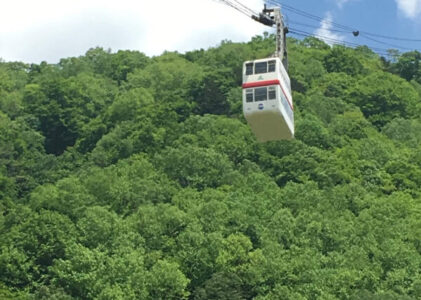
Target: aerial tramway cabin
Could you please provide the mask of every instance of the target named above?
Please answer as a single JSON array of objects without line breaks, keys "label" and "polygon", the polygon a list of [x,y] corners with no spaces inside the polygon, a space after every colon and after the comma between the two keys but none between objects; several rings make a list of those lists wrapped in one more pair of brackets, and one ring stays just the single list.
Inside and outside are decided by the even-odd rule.
[{"label": "aerial tramway cabin", "polygon": [[260,59],[252,61],[246,61],[243,66],[243,112],[246,119],[256,137],[259,142],[263,142],[277,140],[290,139],[294,139],[294,118],[292,97],[290,80],[283,63],[279,57]]}]

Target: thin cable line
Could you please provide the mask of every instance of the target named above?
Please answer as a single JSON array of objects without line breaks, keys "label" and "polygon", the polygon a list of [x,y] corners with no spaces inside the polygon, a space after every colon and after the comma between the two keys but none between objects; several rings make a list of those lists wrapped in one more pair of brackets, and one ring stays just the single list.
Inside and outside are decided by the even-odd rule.
[{"label": "thin cable line", "polygon": [[[346,30],[352,31],[356,31],[357,29],[349,27],[350,26],[339,24],[339,23],[327,21],[323,18],[298,9],[286,4],[283,4],[282,2],[274,0],[266,0],[266,2],[271,3],[277,5],[281,5],[284,9],[308,18],[319,21],[324,21],[333,26]],[[365,31],[358,31],[361,33],[370,36],[386,39],[403,41],[414,42],[421,42],[421,39],[415,39],[404,37],[391,36],[374,33],[369,32]]]},{"label": "thin cable line", "polygon": [[[290,32],[291,34],[300,36],[305,37],[314,37],[331,43],[337,45],[341,45],[350,47],[354,48],[357,47],[366,46],[360,44],[348,42],[320,35],[313,34],[299,30],[291,29]],[[387,52],[388,50],[389,49],[385,49],[373,47],[369,47],[370,49],[376,53],[382,55],[389,56],[391,55]]]}]

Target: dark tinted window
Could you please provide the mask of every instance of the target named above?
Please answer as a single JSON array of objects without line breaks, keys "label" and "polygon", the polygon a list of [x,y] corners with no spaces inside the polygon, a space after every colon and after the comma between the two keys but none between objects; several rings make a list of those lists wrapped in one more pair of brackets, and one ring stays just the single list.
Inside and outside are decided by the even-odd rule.
[{"label": "dark tinted window", "polygon": [[253,89],[247,89],[246,92],[246,102],[253,102]]},{"label": "dark tinted window", "polygon": [[246,66],[246,75],[252,75],[253,73],[253,63],[247,63]]},{"label": "dark tinted window", "polygon": [[260,62],[255,64],[255,74],[267,73],[267,62]]},{"label": "dark tinted window", "polygon": [[267,100],[267,88],[265,87],[261,88],[256,88],[255,91],[255,101],[262,101]]},{"label": "dark tinted window", "polygon": [[268,62],[268,72],[275,72],[276,68],[276,61],[274,60],[272,60]]},{"label": "dark tinted window", "polygon": [[275,87],[269,87],[268,92],[268,98],[269,100],[273,100],[276,99],[276,91]]}]

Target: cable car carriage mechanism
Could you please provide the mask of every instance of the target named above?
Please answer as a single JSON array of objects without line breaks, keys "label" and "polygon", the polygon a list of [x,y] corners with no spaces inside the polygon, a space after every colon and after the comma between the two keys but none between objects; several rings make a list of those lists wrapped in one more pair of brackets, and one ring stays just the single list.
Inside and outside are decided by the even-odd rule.
[{"label": "cable car carriage mechanism", "polygon": [[261,14],[251,17],[259,22],[269,26],[276,25],[276,51],[273,57],[244,62],[243,69],[243,113],[248,123],[259,142],[263,142],[277,140],[290,139],[294,139],[294,117],[292,97],[290,81],[287,71],[287,60],[286,41],[285,37],[287,29],[284,25],[280,8],[266,9],[266,5]]}]

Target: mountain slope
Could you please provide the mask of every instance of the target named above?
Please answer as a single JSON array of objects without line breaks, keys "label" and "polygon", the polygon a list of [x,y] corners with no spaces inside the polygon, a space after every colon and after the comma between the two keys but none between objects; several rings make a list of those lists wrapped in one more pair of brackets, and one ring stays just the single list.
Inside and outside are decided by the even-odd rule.
[{"label": "mountain slope", "polygon": [[243,61],[268,56],[274,48],[274,36],[264,35],[241,45],[224,40],[218,47],[181,54],[170,52],[151,58],[134,51],[109,52],[99,48],[91,49],[82,57],[62,59],[58,65],[40,64],[0,63],[0,297],[6,299],[402,299],[421,298],[421,201],[420,197],[421,173],[421,72],[418,53],[405,53],[396,61],[387,61],[364,47],[353,49],[337,46],[332,48],[317,39],[288,40],[290,74],[295,105],[296,140],[258,144],[241,114],[241,70]]}]

